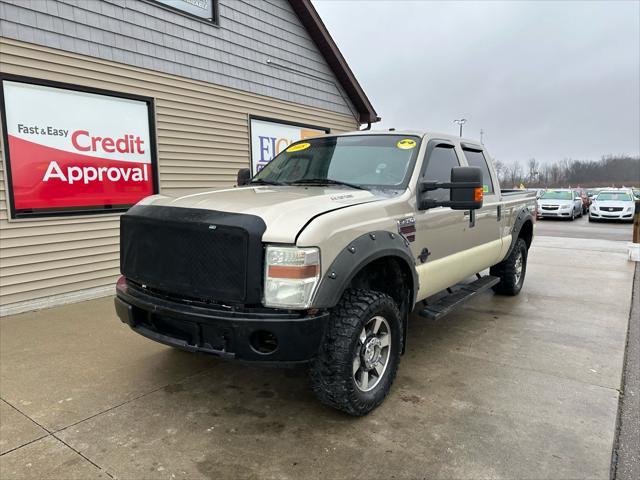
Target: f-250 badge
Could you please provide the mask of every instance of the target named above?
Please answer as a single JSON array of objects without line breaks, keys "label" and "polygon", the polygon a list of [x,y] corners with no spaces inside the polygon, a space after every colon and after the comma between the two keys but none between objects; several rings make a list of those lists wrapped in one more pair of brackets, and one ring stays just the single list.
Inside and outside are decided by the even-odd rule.
[{"label": "f-250 badge", "polygon": [[398,233],[404,238],[407,245],[410,243],[415,241],[415,234],[416,230],[414,217],[407,217],[397,221],[398,229]]}]

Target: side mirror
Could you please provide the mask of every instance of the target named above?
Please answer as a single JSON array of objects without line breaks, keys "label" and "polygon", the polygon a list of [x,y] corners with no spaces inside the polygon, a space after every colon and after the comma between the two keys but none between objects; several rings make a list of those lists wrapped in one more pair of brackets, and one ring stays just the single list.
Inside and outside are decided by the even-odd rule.
[{"label": "side mirror", "polygon": [[[436,182],[422,181],[419,185],[420,189],[419,196],[419,207],[421,210],[442,206],[449,207],[454,210],[473,210],[481,208],[483,204],[483,177],[482,170],[478,167],[453,167],[451,170],[450,182]],[[427,198],[423,193],[439,189],[450,189],[450,201],[439,201]]]},{"label": "side mirror", "polygon": [[251,179],[251,172],[249,168],[243,168],[238,170],[237,177],[237,185],[240,186],[248,185]]}]

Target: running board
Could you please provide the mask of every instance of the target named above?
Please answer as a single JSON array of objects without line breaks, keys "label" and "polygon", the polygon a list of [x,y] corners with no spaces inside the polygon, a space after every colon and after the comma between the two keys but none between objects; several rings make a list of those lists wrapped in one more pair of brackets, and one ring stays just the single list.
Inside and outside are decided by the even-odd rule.
[{"label": "running board", "polygon": [[474,282],[466,284],[459,284],[449,289],[451,293],[439,299],[435,302],[427,306],[418,312],[419,315],[431,320],[437,320],[446,315],[459,306],[484,291],[499,283],[500,279],[494,276],[488,275],[480,277]]}]

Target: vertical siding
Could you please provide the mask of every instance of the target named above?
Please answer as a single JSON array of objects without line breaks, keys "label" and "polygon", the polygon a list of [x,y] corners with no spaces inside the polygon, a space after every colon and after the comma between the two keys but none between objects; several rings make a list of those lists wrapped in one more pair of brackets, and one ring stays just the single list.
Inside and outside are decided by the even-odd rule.
[{"label": "vertical siding", "polygon": [[[162,193],[177,194],[208,188],[234,185],[237,169],[249,166],[248,115],[259,115],[328,127],[337,132],[355,129],[357,124],[351,115],[306,106],[175,76],[6,39],[0,39],[0,65],[3,72],[147,96],[155,98],[160,187]],[[0,303],[4,305],[113,284],[118,274],[118,215],[109,215],[8,222],[5,184],[2,178],[0,185]]]},{"label": "vertical siding", "polygon": [[168,10],[152,1],[134,0],[0,0],[0,28],[4,37],[189,78],[345,114],[355,111],[331,70],[287,0],[219,0],[219,26]]}]

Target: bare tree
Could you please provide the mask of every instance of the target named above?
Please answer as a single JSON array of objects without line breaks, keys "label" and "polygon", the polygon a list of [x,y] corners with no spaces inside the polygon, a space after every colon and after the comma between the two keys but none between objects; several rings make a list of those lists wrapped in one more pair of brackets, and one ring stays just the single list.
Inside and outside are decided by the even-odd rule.
[{"label": "bare tree", "polygon": [[494,160],[493,164],[496,173],[500,182],[502,182],[503,181],[506,167],[504,163],[502,161],[498,160]]},{"label": "bare tree", "polygon": [[527,163],[528,171],[528,182],[531,184],[537,184],[538,180],[539,172],[539,162],[534,158],[530,158]]},{"label": "bare tree", "polygon": [[521,164],[518,162],[514,162],[508,167],[508,171],[507,176],[510,183],[514,188],[518,188],[523,179],[523,172]]}]

